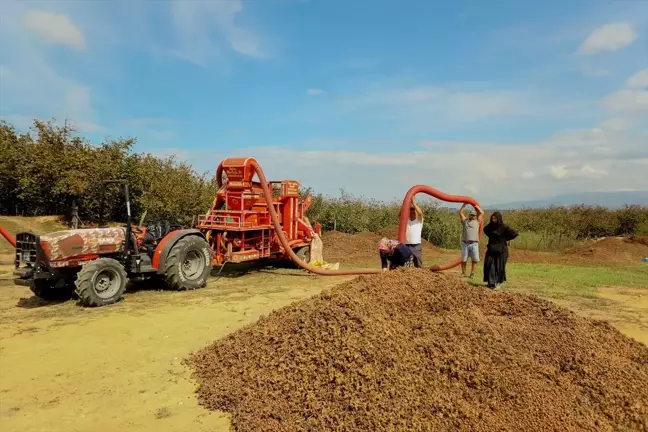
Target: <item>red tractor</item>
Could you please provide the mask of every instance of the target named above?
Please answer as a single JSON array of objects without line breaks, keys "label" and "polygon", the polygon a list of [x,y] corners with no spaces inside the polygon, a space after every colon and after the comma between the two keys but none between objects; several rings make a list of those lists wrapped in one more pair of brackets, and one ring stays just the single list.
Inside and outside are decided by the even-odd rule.
[{"label": "red tractor", "polygon": [[106,181],[105,186],[111,183],[117,183],[123,192],[126,204],[126,225],[118,227],[105,227],[100,223],[100,228],[69,230],[40,235],[29,232],[18,233],[14,240],[8,233],[0,231],[15,247],[15,284],[28,286],[36,296],[46,299],[69,298],[74,292],[82,305],[101,306],[116,302],[122,297],[128,281],[138,281],[157,276],[171,288],[176,290],[195,289],[204,286],[211,270],[211,250],[205,237],[198,229],[180,229],[164,223],[151,224],[146,228],[132,227],[128,183],[124,180]]},{"label": "red tractor", "polygon": [[292,180],[274,181],[268,182],[273,197],[266,201],[260,181],[254,181],[255,169],[258,165],[255,159],[251,158],[228,158],[221,162],[216,173],[216,178],[219,189],[208,213],[198,218],[197,228],[205,235],[213,252],[211,261],[215,265],[223,265],[227,262],[237,263],[267,258],[290,258],[281,244],[271,220],[268,203],[270,201],[279,217],[279,222],[290,247],[300,259],[308,263],[311,257],[310,251],[311,243],[316,234],[321,235],[320,225],[312,227],[305,214],[311,203],[311,197],[301,198],[299,192],[299,182]]}]

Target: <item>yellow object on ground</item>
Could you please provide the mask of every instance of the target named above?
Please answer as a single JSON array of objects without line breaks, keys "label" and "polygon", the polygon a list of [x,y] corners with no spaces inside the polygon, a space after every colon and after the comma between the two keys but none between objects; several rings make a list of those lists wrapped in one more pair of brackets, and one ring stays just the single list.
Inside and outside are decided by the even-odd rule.
[{"label": "yellow object on ground", "polygon": [[312,266],[328,269],[332,269],[336,270],[339,269],[339,263],[332,264],[330,263],[326,263],[323,258],[323,242],[318,234],[314,234],[314,236],[311,242],[310,255],[310,259],[309,264],[314,265]]}]

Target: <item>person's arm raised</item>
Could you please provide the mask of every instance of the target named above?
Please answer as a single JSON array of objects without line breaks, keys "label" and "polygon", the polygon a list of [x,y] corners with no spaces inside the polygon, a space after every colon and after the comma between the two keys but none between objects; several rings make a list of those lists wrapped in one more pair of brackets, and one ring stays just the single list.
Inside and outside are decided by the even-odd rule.
[{"label": "person's arm raised", "polygon": [[412,204],[415,210],[417,218],[418,219],[421,221],[423,221],[424,215],[423,217],[423,212],[422,210],[414,200],[412,200]]}]

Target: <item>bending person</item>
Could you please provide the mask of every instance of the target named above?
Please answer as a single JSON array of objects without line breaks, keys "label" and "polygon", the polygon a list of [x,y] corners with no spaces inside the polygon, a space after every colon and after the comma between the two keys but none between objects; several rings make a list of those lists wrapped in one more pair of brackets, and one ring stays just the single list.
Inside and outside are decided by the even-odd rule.
[{"label": "bending person", "polygon": [[480,261],[479,252],[479,234],[480,224],[479,217],[483,214],[483,210],[479,206],[475,206],[476,214],[474,210],[469,210],[468,217],[465,216],[464,209],[468,204],[464,203],[459,212],[460,220],[462,225],[461,246],[461,259],[462,277],[466,277],[466,271],[468,256],[471,260],[471,272],[469,277],[473,279],[477,263]]},{"label": "bending person", "polygon": [[382,269],[384,271],[401,267],[410,267],[413,265],[414,255],[411,249],[406,245],[394,240],[390,240],[386,238],[382,238],[378,243],[378,247],[381,261]]},{"label": "bending person", "polygon": [[516,238],[519,234],[508,226],[504,224],[502,216],[500,212],[494,212],[491,216],[489,224],[484,227],[484,234],[489,237],[483,270],[484,274],[483,279],[487,284],[488,288],[492,289],[497,287],[502,283],[506,281],[506,266],[508,258],[508,242]]}]

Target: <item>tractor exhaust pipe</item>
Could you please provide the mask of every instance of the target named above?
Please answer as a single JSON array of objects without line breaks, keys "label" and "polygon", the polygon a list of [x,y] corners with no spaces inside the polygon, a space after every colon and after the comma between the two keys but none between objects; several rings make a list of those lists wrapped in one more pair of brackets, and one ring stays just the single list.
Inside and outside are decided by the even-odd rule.
[{"label": "tractor exhaust pipe", "polygon": [[16,246],[16,242],[15,237],[10,234],[6,229],[1,226],[0,227],[0,235],[2,235],[11,245],[11,246],[15,248]]}]

